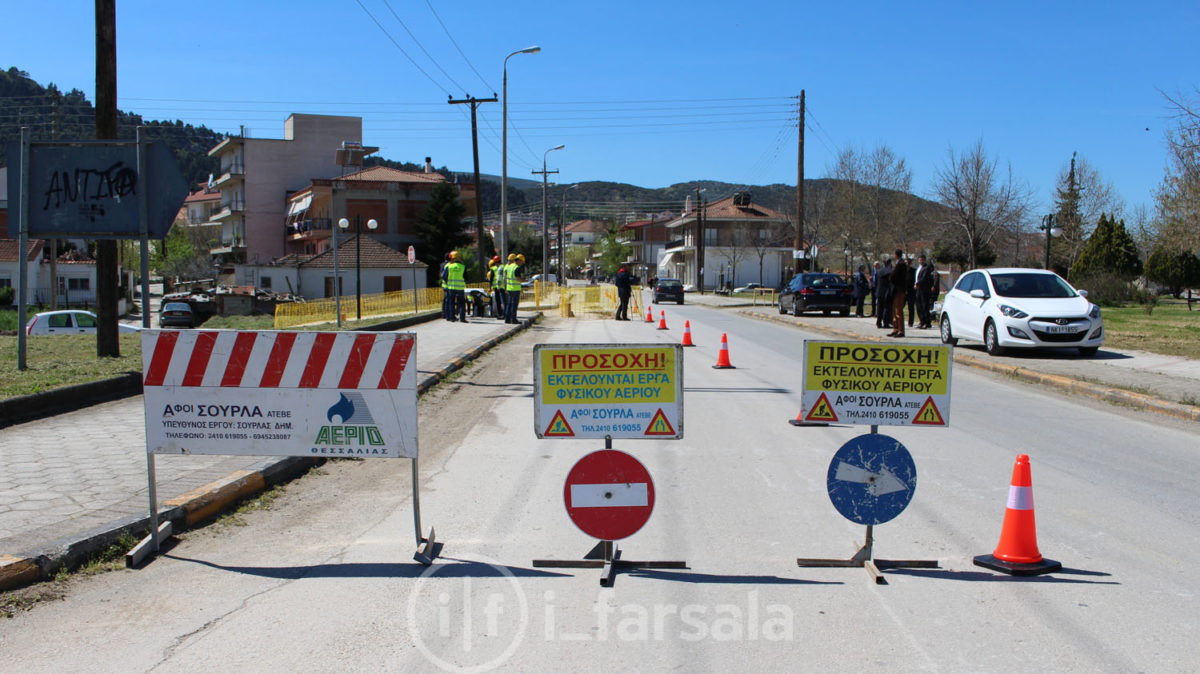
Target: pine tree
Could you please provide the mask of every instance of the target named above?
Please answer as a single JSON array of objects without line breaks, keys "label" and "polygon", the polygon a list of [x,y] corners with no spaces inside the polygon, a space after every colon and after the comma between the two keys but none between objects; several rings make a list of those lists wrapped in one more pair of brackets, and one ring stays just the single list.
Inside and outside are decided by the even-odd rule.
[{"label": "pine tree", "polygon": [[1082,193],[1076,174],[1076,153],[1073,152],[1068,173],[1056,189],[1055,207],[1056,205],[1055,225],[1060,228],[1061,234],[1052,241],[1051,254],[1051,267],[1058,269],[1071,269],[1080,253],[1086,238],[1081,211]]},{"label": "pine tree", "polygon": [[416,230],[421,242],[417,247],[419,259],[428,265],[429,280],[432,285],[436,281],[446,254],[453,250],[468,245],[472,240],[462,219],[465,209],[460,199],[458,186],[448,183],[438,183],[432,189],[430,198],[425,209],[417,219]]},{"label": "pine tree", "polygon": [[1200,285],[1200,260],[1192,250],[1181,250],[1161,242],[1153,250],[1145,263],[1145,270],[1148,280],[1166,287],[1174,297],[1178,298],[1184,289]]},{"label": "pine tree", "polygon": [[1125,228],[1124,221],[1119,221],[1107,214],[1102,214],[1096,228],[1088,239],[1078,258],[1069,270],[1071,278],[1076,279],[1103,274],[1110,274],[1129,281],[1141,273],[1142,267],[1136,244]]}]

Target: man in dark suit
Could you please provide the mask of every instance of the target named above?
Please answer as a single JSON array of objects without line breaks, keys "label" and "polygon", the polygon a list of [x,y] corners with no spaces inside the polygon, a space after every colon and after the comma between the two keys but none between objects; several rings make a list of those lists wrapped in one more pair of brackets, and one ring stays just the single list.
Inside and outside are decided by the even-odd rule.
[{"label": "man in dark suit", "polygon": [[907,318],[908,327],[912,328],[915,323],[917,298],[915,290],[916,282],[916,268],[910,255],[905,262],[908,269],[908,277],[909,281],[906,293],[907,309],[908,313]]},{"label": "man in dark suit", "polygon": [[893,329],[889,336],[894,337],[905,337],[904,313],[907,292],[909,285],[909,267],[905,260],[901,249],[896,249],[894,254],[895,260],[891,273],[892,302],[893,306],[892,324]]},{"label": "man in dark suit", "polygon": [[892,328],[892,321],[892,290],[891,277],[892,269],[890,259],[885,261],[884,265],[876,271],[874,290],[877,303],[876,328]]},{"label": "man in dark suit", "polygon": [[918,266],[916,270],[915,281],[916,307],[919,317],[918,329],[927,329],[931,327],[931,292],[934,286],[930,284],[932,279],[935,282],[936,273],[928,262],[926,256],[922,254],[918,258]]}]

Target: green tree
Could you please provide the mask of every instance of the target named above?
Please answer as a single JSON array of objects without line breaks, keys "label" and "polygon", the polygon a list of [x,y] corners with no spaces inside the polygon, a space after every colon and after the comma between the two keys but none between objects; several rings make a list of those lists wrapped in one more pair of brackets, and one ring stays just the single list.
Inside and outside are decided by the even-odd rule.
[{"label": "green tree", "polygon": [[602,274],[609,276],[615,274],[628,259],[632,251],[631,247],[626,244],[619,226],[611,222],[607,229],[597,240],[595,246],[595,251],[599,268]]},{"label": "green tree", "polygon": [[1075,262],[1070,269],[1070,276],[1074,280],[1103,273],[1112,274],[1125,280],[1130,280],[1139,275],[1142,269],[1136,244],[1125,228],[1124,221],[1102,213],[1098,223]]},{"label": "green tree", "polygon": [[1192,250],[1182,250],[1161,242],[1152,251],[1145,264],[1145,272],[1148,280],[1166,287],[1174,297],[1179,298],[1184,289],[1189,289],[1200,285],[1200,260]]},{"label": "green tree", "polygon": [[159,274],[167,280],[178,278],[182,280],[196,279],[208,273],[212,267],[209,251],[211,242],[209,234],[213,228],[188,226],[176,224],[172,226],[165,241],[165,246],[158,246],[154,251],[152,262]]},{"label": "green tree", "polygon": [[463,221],[464,207],[460,199],[458,186],[448,183],[438,183],[433,187],[429,201],[417,220],[416,227],[420,242],[418,248],[418,258],[428,266],[428,281],[431,285],[436,285],[443,261],[449,252],[466,246],[472,242]]}]

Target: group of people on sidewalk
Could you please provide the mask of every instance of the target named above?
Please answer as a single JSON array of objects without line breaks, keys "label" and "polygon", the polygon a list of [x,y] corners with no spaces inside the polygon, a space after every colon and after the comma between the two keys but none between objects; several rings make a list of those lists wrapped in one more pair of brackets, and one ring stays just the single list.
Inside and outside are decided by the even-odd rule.
[{"label": "group of people on sidewalk", "polygon": [[871,295],[871,315],[875,318],[878,329],[890,328],[889,337],[905,337],[905,307],[908,311],[907,324],[911,328],[916,321],[918,330],[932,328],[933,306],[940,292],[940,278],[936,269],[924,254],[919,255],[915,266],[911,258],[906,258],[902,250],[896,249],[893,257],[882,262],[876,261],[869,276],[864,266],[860,265],[853,278],[853,288],[856,317],[863,318],[866,295]]},{"label": "group of people on sidewalk", "polygon": [[[523,254],[509,254],[507,263],[501,264],[500,255],[493,256],[489,262],[486,280],[492,292],[493,316],[513,324],[518,323],[516,315],[522,289],[521,267],[526,263]],[[466,295],[465,266],[456,250],[447,254],[440,273],[443,295],[443,319],[452,322],[466,322]],[[481,305],[476,308],[476,316],[481,315]]]}]

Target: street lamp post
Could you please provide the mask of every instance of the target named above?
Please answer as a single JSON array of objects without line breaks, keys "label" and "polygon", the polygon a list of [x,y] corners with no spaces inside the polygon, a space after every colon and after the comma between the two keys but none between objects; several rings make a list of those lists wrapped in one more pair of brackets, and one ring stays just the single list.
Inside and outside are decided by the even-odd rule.
[{"label": "street lamp post", "polygon": [[[355,215],[354,222],[355,226],[356,272],[356,302],[357,306],[356,315],[356,320],[361,321],[361,252],[361,215]],[[350,226],[350,221],[346,218],[341,218],[338,222],[339,228],[345,230]],[[378,226],[378,222],[374,219],[369,219],[367,223],[368,229],[374,231]]]},{"label": "street lamp post", "polygon": [[564,227],[566,216],[566,208],[567,192],[572,189],[579,187],[579,183],[564,188],[562,195],[562,199],[561,212],[557,229],[558,263],[559,284],[564,286],[566,281],[565,262],[565,250]]},{"label": "street lamp post", "polygon": [[507,260],[507,114],[507,60],[517,54],[540,52],[540,46],[532,46],[521,50],[515,51],[506,56],[503,63],[502,104],[502,172],[501,195],[501,242],[500,251],[502,260]]},{"label": "street lamp post", "polygon": [[[547,169],[547,157],[549,152],[564,149],[566,144],[561,144],[549,149],[544,153],[543,162],[543,169],[541,173],[543,178],[542,221],[542,266],[543,280],[547,280],[549,271],[548,237],[547,180],[549,172]],[[562,273],[560,268],[558,275]]]},{"label": "street lamp post", "polygon": [[333,288],[335,299],[336,324],[339,329],[342,327],[342,321],[340,307],[340,276],[338,256],[338,227],[332,227],[332,239],[334,270]]},{"label": "street lamp post", "polygon": [[1044,269],[1050,270],[1050,264],[1051,240],[1052,236],[1057,236],[1061,234],[1061,229],[1054,226],[1055,214],[1049,214],[1043,217],[1041,229],[1045,230],[1046,235],[1044,257]]}]

